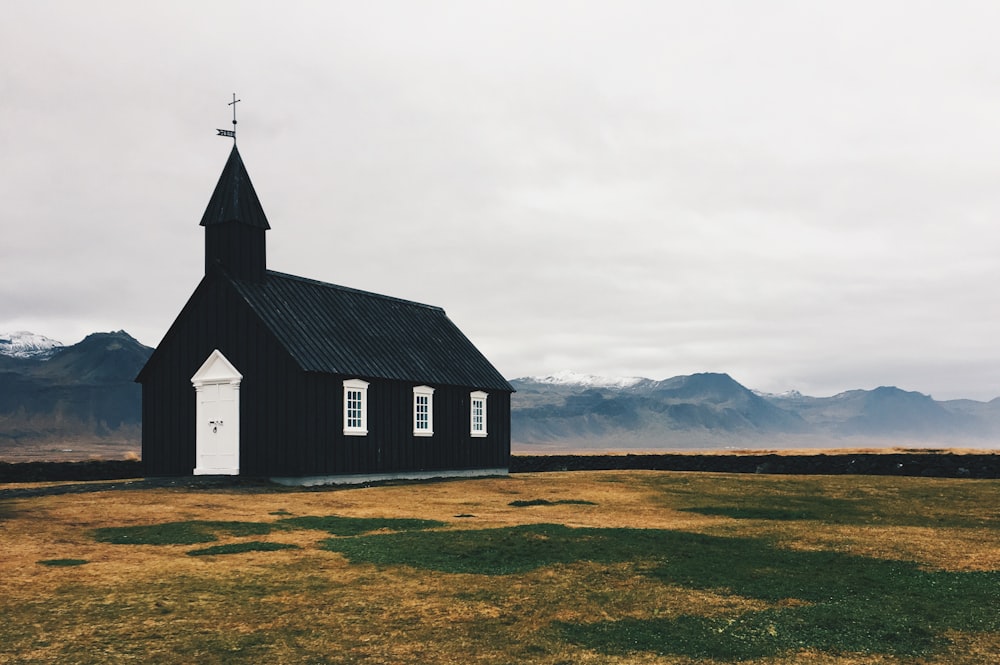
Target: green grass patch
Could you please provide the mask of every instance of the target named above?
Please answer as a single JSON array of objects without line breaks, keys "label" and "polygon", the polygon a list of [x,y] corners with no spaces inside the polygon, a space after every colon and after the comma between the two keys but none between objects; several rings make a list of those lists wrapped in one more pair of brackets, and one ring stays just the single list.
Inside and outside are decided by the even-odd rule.
[{"label": "green grass patch", "polygon": [[417,530],[445,526],[443,522],[432,520],[397,518],[359,518],[335,516],[304,516],[282,519],[275,523],[228,521],[188,521],[128,527],[107,527],[96,529],[92,534],[96,541],[115,544],[170,545],[189,545],[213,542],[221,535],[240,537],[267,535],[275,530],[307,529],[320,530],[337,536],[353,536],[382,530],[397,531]]},{"label": "green grass patch", "polygon": [[896,479],[891,485],[873,478],[863,477],[811,479],[790,477],[779,483],[770,482],[765,478],[743,474],[732,474],[707,477],[652,477],[645,479],[646,485],[655,492],[658,502],[669,508],[702,514],[745,519],[783,521],[816,521],[832,524],[935,527],[941,526],[1000,529],[1000,512],[980,509],[980,496],[990,481],[969,480],[962,484],[933,482],[921,479]]},{"label": "green grass patch", "polygon": [[572,505],[597,505],[596,503],[586,500],[564,499],[556,500],[536,499],[530,500],[516,500],[509,503],[510,506],[515,507],[548,506],[567,504]]},{"label": "green grass patch", "polygon": [[324,531],[333,535],[344,536],[353,536],[382,530],[397,531],[413,531],[445,526],[446,523],[434,520],[401,518],[360,518],[331,515],[329,516],[305,516],[283,519],[278,522],[284,528],[308,529]]},{"label": "green grass patch", "polygon": [[555,624],[564,639],[603,653],[621,655],[638,651],[731,661],[779,656],[809,648],[834,653],[882,654],[907,657],[927,655],[946,643],[932,627],[913,620],[913,616],[877,615],[866,617],[873,623],[860,623],[857,614],[842,614],[839,607],[821,605],[799,608],[784,608],[724,617],[682,616],[672,619],[626,619],[588,624]]},{"label": "green grass patch", "polygon": [[251,541],[238,543],[219,545],[193,550],[186,552],[190,556],[220,555],[227,554],[233,554],[257,551],[265,552],[292,549],[301,549],[298,545],[285,543],[273,542]]},{"label": "green grass patch", "polygon": [[608,654],[637,650],[699,657],[745,659],[772,656],[807,648],[831,652],[883,653],[899,656],[914,656],[930,653],[947,642],[941,635],[948,630],[979,632],[1000,629],[1000,614],[990,609],[1000,604],[1000,572],[957,573],[924,571],[913,564],[828,552],[805,552],[780,549],[761,539],[727,538],[690,534],[675,534],[664,540],[663,559],[649,574],[663,582],[691,588],[708,589],[774,602],[785,599],[799,599],[810,604],[715,618],[684,616],[675,619],[629,620],[562,626],[565,638]]},{"label": "green grass patch", "polygon": [[542,524],[493,529],[377,534],[346,539],[329,539],[322,543],[323,548],[342,553],[352,562],[367,562],[390,565],[406,565],[449,573],[469,573],[489,575],[502,575],[527,572],[548,565],[581,561],[616,562],[646,557],[657,549],[656,535],[662,532],[650,530],[577,529],[555,524]]},{"label": "green grass patch", "polygon": [[89,563],[88,560],[67,558],[63,558],[61,559],[55,559],[39,560],[37,563],[42,565],[54,567],[67,567],[83,565]]},{"label": "green grass patch", "polygon": [[804,601],[801,605],[718,617],[683,616],[671,619],[633,619],[585,624],[555,624],[563,638],[587,648],[611,654],[642,651],[697,657],[748,659],[772,656],[807,648],[833,652],[860,652],[910,656],[930,653],[945,643],[943,633],[948,630],[979,632],[1000,630],[1000,614],[991,609],[1000,606],[1000,572],[963,573],[923,571],[914,564],[835,553],[784,550],[763,539],[723,537],[663,530],[575,528],[549,524],[497,529],[380,534],[324,540],[323,547],[343,554],[352,562],[410,566],[444,572],[501,575],[522,573],[546,566],[584,561],[603,563],[643,562],[642,572],[666,584],[776,602],[790,598]]},{"label": "green grass patch", "polygon": [[827,523],[866,523],[870,515],[866,516],[856,500],[852,500],[818,496],[747,496],[727,504],[698,506],[680,509],[685,511],[706,515],[723,516],[738,519],[773,520],[777,521],[806,520],[819,521]]},{"label": "green grass patch", "polygon": [[184,521],[152,525],[121,527],[107,527],[96,529],[92,536],[99,542],[115,544],[172,545],[187,545],[217,541],[217,532],[237,537],[269,534],[275,525],[264,523],[227,521]]}]

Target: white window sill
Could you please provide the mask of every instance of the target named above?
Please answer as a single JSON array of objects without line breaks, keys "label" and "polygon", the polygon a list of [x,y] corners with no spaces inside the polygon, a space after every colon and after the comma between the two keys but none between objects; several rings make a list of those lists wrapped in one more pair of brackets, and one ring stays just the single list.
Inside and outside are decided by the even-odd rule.
[{"label": "white window sill", "polygon": [[433,432],[429,431],[425,431],[421,430],[423,431],[415,431],[414,430],[413,435],[417,437],[431,437],[433,436]]},{"label": "white window sill", "polygon": [[477,438],[485,438],[489,435],[485,432],[472,432],[470,437]]},{"label": "white window sill", "polygon": [[347,436],[367,436],[368,432],[367,430],[347,430],[345,429],[343,433]]}]

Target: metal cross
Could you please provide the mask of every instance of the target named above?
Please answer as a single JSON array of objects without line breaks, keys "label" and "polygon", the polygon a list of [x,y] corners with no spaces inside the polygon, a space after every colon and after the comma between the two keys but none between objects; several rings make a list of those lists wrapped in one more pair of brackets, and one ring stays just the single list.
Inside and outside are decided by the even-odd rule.
[{"label": "metal cross", "polygon": [[236,98],[236,96],[233,92],[233,101],[227,104],[233,107],[233,120],[234,130],[237,123],[236,116],[236,106],[234,106],[242,100]]},{"label": "metal cross", "polygon": [[233,138],[235,144],[236,139],[236,127],[237,123],[236,116],[236,104],[242,100],[236,98],[235,92],[233,94],[233,101],[227,104],[228,105],[233,107],[233,118],[232,122],[233,126],[233,130],[227,130],[217,129],[217,135],[220,136],[229,137]]}]

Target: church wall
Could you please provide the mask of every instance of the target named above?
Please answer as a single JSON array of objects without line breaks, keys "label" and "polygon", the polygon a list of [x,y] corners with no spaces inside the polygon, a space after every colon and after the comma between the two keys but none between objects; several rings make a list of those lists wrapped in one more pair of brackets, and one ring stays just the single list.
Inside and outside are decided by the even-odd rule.
[{"label": "church wall", "polygon": [[260,476],[289,473],[299,461],[296,447],[301,446],[303,437],[288,426],[304,419],[299,401],[306,392],[302,377],[291,359],[222,279],[209,277],[198,288],[155,352],[151,364],[143,371],[143,457],[147,475],[155,476],[188,475],[194,468],[196,439],[195,416],[196,396],[189,380],[212,351],[218,348],[244,377],[240,389],[240,475]]},{"label": "church wall", "polygon": [[[487,438],[474,438],[469,431],[469,395],[476,387],[435,386],[433,400],[433,436],[427,437],[413,435],[413,387],[420,383],[376,379],[355,376],[317,375],[311,378],[311,395],[306,398],[306,444],[302,449],[302,464],[293,475],[360,474],[464,469],[507,468],[510,454],[509,419],[509,393],[490,393],[487,412]],[[368,381],[368,435],[352,436],[343,434],[343,379],[358,378]]]}]

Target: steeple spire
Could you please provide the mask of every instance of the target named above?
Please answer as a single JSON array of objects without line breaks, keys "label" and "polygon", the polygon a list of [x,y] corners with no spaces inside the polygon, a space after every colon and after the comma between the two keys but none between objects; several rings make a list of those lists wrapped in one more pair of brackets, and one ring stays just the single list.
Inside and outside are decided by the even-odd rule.
[{"label": "steeple spire", "polygon": [[200,223],[205,229],[205,248],[206,274],[219,264],[233,277],[253,281],[263,281],[266,269],[266,248],[265,233],[270,227],[266,217],[235,143]]},{"label": "steeple spire", "polygon": [[201,221],[200,226],[206,226],[231,222],[237,222],[250,226],[266,229],[270,228],[266,217],[236,145],[234,144],[227,162],[224,168]]}]

